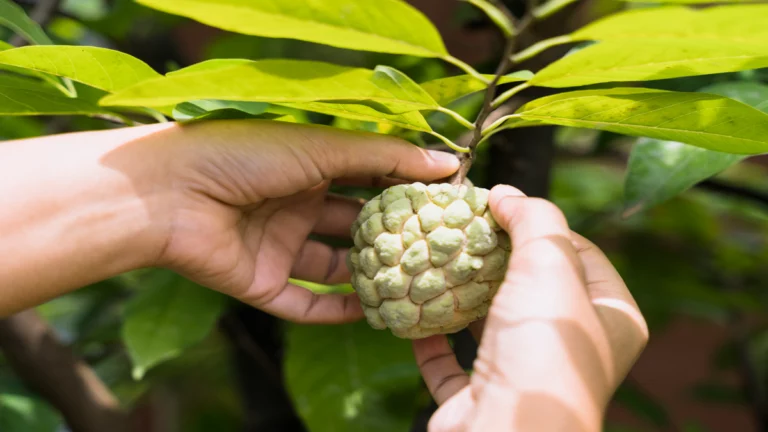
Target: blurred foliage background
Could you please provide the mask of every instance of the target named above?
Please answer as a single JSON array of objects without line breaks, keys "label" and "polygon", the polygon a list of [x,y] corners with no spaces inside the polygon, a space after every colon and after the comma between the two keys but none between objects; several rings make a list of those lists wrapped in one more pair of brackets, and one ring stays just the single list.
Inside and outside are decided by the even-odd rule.
[{"label": "blurred foliage background", "polygon": [[[659,205],[637,212],[625,207],[624,175],[631,146],[665,149],[675,144],[572,128],[541,128],[544,132],[511,131],[484,148],[470,176],[476,184],[489,186],[522,170],[537,182],[528,193],[548,196],[564,210],[574,230],[592,239],[608,253],[637,299],[651,329],[651,344],[611,404],[605,431],[768,431],[768,327],[765,313],[768,296],[768,187],[764,157],[746,159],[675,197],[661,197]],[[369,329],[365,323],[340,326],[302,326],[286,324],[162,271],[148,270],[115,277],[40,306],[38,310],[63,342],[90,365],[126,407],[128,430],[153,432],[242,431],[421,431],[434,407],[418,373],[408,342]],[[457,73],[438,60],[343,50],[304,42],[230,34],[142,7],[129,0],[64,0],[44,26],[55,43],[104,46],[132,54],[162,73],[210,58],[290,58],[322,60],[371,68],[380,63],[395,66],[419,82]],[[501,46],[490,24],[468,4],[443,0],[411,1],[437,24],[454,55],[490,73]],[[40,395],[25,386],[17,373],[0,355],[0,432],[50,432],[67,430],[60,416]],[[744,98],[768,101],[768,70],[650,82],[651,87],[695,91],[717,85]],[[82,117],[0,117],[0,139],[6,140],[73,131],[116,127],[106,121]],[[550,22],[534,28],[532,39],[557,34],[623,7],[644,7],[608,0],[589,0],[565,9]],[[374,131],[376,126],[303,112],[292,112],[297,120]],[[428,118],[435,130],[456,141],[461,131],[442,114]],[[483,95],[472,95],[454,103],[453,109],[473,119]],[[470,367],[474,346],[463,333],[454,339],[465,366]],[[376,190],[342,190],[365,198]],[[18,4],[32,12],[37,1],[18,0]],[[524,149],[513,159],[501,146]],[[427,145],[418,134],[404,135],[418,145]],[[12,41],[12,33],[0,27],[0,40]],[[530,146],[539,149],[532,159],[524,160]],[[509,5],[519,13],[525,4],[510,1]]]}]

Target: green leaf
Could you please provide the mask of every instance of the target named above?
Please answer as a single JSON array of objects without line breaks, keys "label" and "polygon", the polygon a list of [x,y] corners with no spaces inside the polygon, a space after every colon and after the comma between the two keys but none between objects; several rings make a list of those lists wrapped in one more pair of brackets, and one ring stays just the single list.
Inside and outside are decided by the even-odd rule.
[{"label": "green leaf", "polygon": [[96,47],[55,45],[57,46],[28,46],[0,52],[0,64],[28,69],[67,78],[110,92],[117,91],[143,81],[161,76],[145,63],[127,54],[117,51]]},{"label": "green leaf", "polygon": [[531,85],[547,87],[570,87],[609,82],[622,82],[656,80],[690,76],[730,72],[768,67],[768,49],[751,45],[736,44],[729,41],[709,41],[705,43],[696,39],[679,39],[657,40],[631,39],[606,41],[591,45],[553,63],[537,73],[530,81]]},{"label": "green leaf", "polygon": [[[691,146],[677,142],[643,138],[639,140],[634,146],[630,155],[625,182],[625,217],[663,202],[687,190],[699,182],[717,174],[729,167],[743,160],[745,156],[719,152]],[[768,112],[768,86],[749,82],[728,82],[706,87],[701,92],[725,96]]]},{"label": "green leaf", "polygon": [[265,112],[269,106],[267,103],[213,100],[201,100],[195,101],[185,102],[176,106],[173,111],[173,118],[180,121],[194,119],[208,114],[215,111],[228,110],[236,110],[249,115],[253,116],[261,114]]},{"label": "green leaf", "polygon": [[101,104],[105,106],[165,106],[193,100],[210,99],[279,103],[314,102],[320,101],[344,103],[365,101],[376,106],[379,111],[391,114],[427,109],[436,109],[438,104],[425,92],[415,92],[413,88],[400,86],[404,83],[393,76],[389,68],[374,70],[341,66],[322,62],[278,59],[255,61],[193,72],[178,73],[155,79],[145,81],[101,99]]},{"label": "green leaf", "polygon": [[408,341],[396,338],[385,332],[371,329],[365,321],[353,324],[326,326],[290,326],[287,332],[285,366],[286,382],[289,393],[300,416],[309,430],[316,432],[407,432],[419,407],[418,401],[421,379]]},{"label": "green leaf", "polygon": [[552,15],[562,9],[573,3],[578,0],[549,0],[537,7],[533,11],[533,16],[539,20],[544,19]]},{"label": "green leaf", "polygon": [[180,75],[191,73],[211,71],[219,69],[251,63],[253,60],[243,59],[228,58],[226,59],[214,59],[208,60],[198,63],[173,71],[167,73],[166,76],[170,77]]},{"label": "green leaf", "polygon": [[267,37],[296,39],[350,49],[427,57],[444,57],[448,55],[439,33],[431,22],[420,12],[403,1],[393,0],[360,1],[356,0],[327,0],[310,2],[303,0],[136,0],[141,4],[169,13],[187,17],[211,26],[238,33]]},{"label": "green leaf", "polygon": [[223,295],[197,285],[173,273],[158,271],[151,282],[131,303],[126,311],[122,332],[123,338],[133,363],[133,377],[140,380],[150,368],[162,362],[178,356],[186,349],[202,340],[210,333],[223,310],[225,299]]},{"label": "green leaf", "polygon": [[611,15],[596,21],[571,34],[570,40],[596,40],[640,38],[645,39],[662,39],[666,40],[684,38],[720,42],[730,41],[735,43],[762,46],[768,41],[768,28],[765,24],[765,18],[768,14],[768,5],[725,5],[698,10],[681,6],[667,6],[635,9]]},{"label": "green leaf", "polygon": [[625,183],[625,217],[663,202],[688,189],[703,180],[710,177],[743,160],[745,156],[713,151],[677,142],[643,138],[635,143],[629,158]]},{"label": "green leaf", "polygon": [[56,432],[63,425],[59,414],[41,399],[22,393],[0,393],[0,429],[4,432]]},{"label": "green leaf", "polygon": [[[441,78],[425,82],[420,84],[431,96],[439,105],[444,106],[462,97],[476,92],[485,90],[487,86],[486,84],[469,75],[458,75],[449,77]],[[522,70],[504,76],[500,78],[498,85],[529,80],[534,76],[532,72],[526,70]],[[489,80],[493,80],[494,76],[489,74],[483,76]]]},{"label": "green leaf", "polygon": [[515,31],[513,23],[510,20],[499,8],[487,0],[464,0],[482,10],[494,23],[502,32],[507,38],[513,35]]},{"label": "green leaf", "polygon": [[13,45],[10,44],[1,40],[0,41],[0,51],[4,51],[5,50],[14,48]]},{"label": "green leaf", "polygon": [[631,381],[625,381],[618,389],[614,396],[614,400],[620,405],[626,408],[639,417],[649,421],[657,428],[664,428],[670,424],[670,417],[664,406],[657,400]]},{"label": "green leaf", "polygon": [[279,105],[287,107],[356,120],[368,121],[378,123],[382,123],[402,127],[407,129],[425,132],[431,132],[432,130],[422,114],[417,111],[407,112],[400,114],[386,114],[379,111],[374,107],[362,104],[346,103],[340,104],[317,102],[305,102],[301,103],[283,103]]},{"label": "green leaf", "polygon": [[40,26],[40,25],[27,16],[26,12],[12,1],[8,0],[0,0],[0,25],[7,27],[31,43],[42,45],[52,45],[53,43]]},{"label": "green leaf", "polygon": [[67,97],[49,85],[39,81],[7,75],[0,75],[0,115],[86,115],[109,114],[105,109],[85,100]]},{"label": "green leaf", "polygon": [[563,93],[538,99],[524,105],[516,113],[497,122],[493,133],[504,128],[549,124],[596,129],[634,136],[642,136],[664,140],[677,141],[712,150],[738,154],[757,154],[768,152],[768,115],[743,103],[717,95],[677,92],[638,88],[616,88],[607,90],[588,90]]}]

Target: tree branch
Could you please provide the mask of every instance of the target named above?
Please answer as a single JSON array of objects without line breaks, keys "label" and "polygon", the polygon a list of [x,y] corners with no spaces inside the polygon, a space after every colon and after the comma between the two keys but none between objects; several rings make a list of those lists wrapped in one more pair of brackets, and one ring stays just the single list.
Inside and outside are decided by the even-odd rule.
[{"label": "tree branch", "polygon": [[120,432],[129,430],[128,416],[120,408],[119,403],[110,391],[89,366],[58,340],[54,332],[37,314],[34,310],[28,310],[8,318],[0,320],[0,348],[14,370],[30,389],[38,393],[60,412],[73,432]]},{"label": "tree branch", "polygon": [[471,150],[466,153],[459,153],[457,156],[460,162],[460,167],[458,171],[449,178],[448,182],[455,185],[462,184],[472,165],[475,155],[476,148],[482,139],[482,131],[486,121],[495,108],[493,104],[497,86],[502,76],[509,70],[512,65],[511,59],[516,47],[516,43],[518,36],[526,31],[533,21],[534,18],[529,9],[521,20],[517,20],[505,5],[501,4],[495,4],[510,21],[516,24],[514,33],[505,38],[505,44],[501,60],[495,72],[495,76],[486,89],[483,104],[474,124],[473,136],[467,146]]}]

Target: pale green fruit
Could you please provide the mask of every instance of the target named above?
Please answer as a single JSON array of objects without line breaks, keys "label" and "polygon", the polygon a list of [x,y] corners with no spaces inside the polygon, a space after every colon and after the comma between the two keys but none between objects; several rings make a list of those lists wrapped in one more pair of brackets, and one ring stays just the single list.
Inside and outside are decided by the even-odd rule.
[{"label": "pale green fruit", "polygon": [[487,314],[492,298],[504,278],[510,251],[510,239],[494,220],[488,207],[489,190],[468,185],[430,184],[415,183],[390,187],[365,205],[351,229],[355,245],[348,255],[347,264],[352,274],[352,283],[361,301],[368,323],[375,329],[389,329],[398,337],[412,339],[457,332]]}]

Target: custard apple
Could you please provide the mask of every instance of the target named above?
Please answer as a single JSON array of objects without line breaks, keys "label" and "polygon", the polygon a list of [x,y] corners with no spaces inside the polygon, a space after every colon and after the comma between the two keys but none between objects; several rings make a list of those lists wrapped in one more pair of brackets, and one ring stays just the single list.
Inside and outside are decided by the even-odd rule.
[{"label": "custard apple", "polygon": [[352,284],[360,299],[368,323],[375,329],[390,329],[396,337],[411,339],[423,338],[436,334],[455,333],[487,314],[492,297],[497,291],[504,277],[511,248],[509,236],[494,220],[488,207],[488,189],[465,185],[412,183],[390,187],[365,204],[351,228],[354,245],[347,257],[347,264],[352,274]]}]

